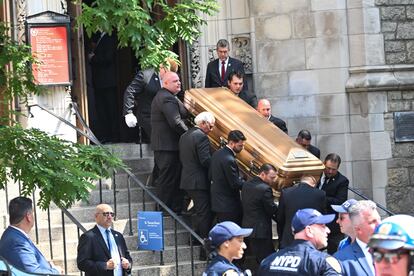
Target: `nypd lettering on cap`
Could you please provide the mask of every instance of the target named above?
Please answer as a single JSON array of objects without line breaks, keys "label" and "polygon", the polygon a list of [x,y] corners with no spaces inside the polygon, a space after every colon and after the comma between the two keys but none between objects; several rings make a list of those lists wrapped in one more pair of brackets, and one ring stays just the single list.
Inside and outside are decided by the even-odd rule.
[{"label": "nypd lettering on cap", "polygon": [[298,270],[299,265],[301,261],[301,257],[297,256],[283,255],[285,256],[276,256],[270,266],[270,270],[285,271],[297,272]]}]

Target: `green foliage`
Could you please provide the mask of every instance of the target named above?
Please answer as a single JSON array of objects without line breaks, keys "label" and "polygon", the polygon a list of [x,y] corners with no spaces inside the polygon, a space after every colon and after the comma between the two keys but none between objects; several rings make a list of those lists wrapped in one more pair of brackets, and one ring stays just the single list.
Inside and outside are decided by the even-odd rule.
[{"label": "green foliage", "polygon": [[[182,0],[178,3],[172,6],[168,5],[166,0],[96,0],[90,7],[84,3],[82,5],[82,15],[77,18],[78,23],[83,25],[89,37],[95,32],[100,31],[111,33],[115,30],[119,40],[119,46],[123,47],[129,45],[133,48],[142,68],[158,68],[159,64],[163,63],[166,57],[177,57],[177,55],[171,51],[171,47],[180,39],[191,44],[200,35],[199,26],[206,23],[198,14],[212,15],[219,9],[216,0]],[[152,20],[156,17],[162,17],[158,20]]]},{"label": "green foliage", "polygon": [[18,97],[22,100],[25,100],[27,96],[27,90],[34,94],[39,94],[42,90],[37,86],[35,84],[30,64],[36,63],[30,52],[30,47],[26,45],[16,43],[8,36],[9,29],[4,22],[0,22],[0,87],[7,90],[3,94],[5,101],[9,101],[14,97]]},{"label": "green foliage", "polygon": [[36,129],[23,129],[21,126],[5,127],[0,128],[0,181],[0,188],[4,188],[4,184],[9,179],[22,183],[22,194],[29,197],[36,188],[40,188],[40,197],[38,205],[42,208],[47,208],[52,200],[59,206],[69,207],[78,200],[86,198],[89,194],[89,190],[93,187],[92,180],[102,177],[110,177],[111,168],[123,166],[122,161],[115,157],[102,147],[95,147],[72,143],[61,140]]},{"label": "green foliage", "polygon": [[[22,189],[22,194],[29,197],[36,189],[40,189],[40,198],[37,204],[42,208],[46,209],[53,200],[58,206],[70,207],[76,201],[88,197],[92,181],[104,177],[109,177],[113,169],[124,166],[121,160],[111,155],[108,151],[101,147],[75,144],[61,140],[36,129],[24,129],[16,122],[12,122],[12,126],[6,126],[0,127],[0,189],[4,189],[8,181],[20,182]],[[39,94],[43,92],[34,82],[30,64],[36,62],[30,52],[30,47],[16,43],[8,36],[8,27],[0,21],[0,94],[4,100],[3,104],[6,104],[14,98],[25,99],[31,94]],[[0,114],[0,125],[9,123],[10,117],[8,113]]]}]

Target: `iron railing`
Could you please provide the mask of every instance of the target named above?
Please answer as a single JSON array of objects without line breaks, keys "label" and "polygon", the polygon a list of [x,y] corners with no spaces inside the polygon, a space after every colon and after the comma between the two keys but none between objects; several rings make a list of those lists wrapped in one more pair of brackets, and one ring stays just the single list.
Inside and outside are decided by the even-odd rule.
[{"label": "iron railing", "polygon": [[[192,275],[195,275],[194,245],[192,240],[197,240],[202,247],[205,241],[181,218],[174,212],[151,191],[147,185],[142,183],[128,168],[121,168],[122,171],[127,174],[128,215],[129,235],[133,236],[133,228],[131,194],[131,185],[134,185],[142,190],[142,208],[144,212],[148,207],[148,203],[145,196],[147,196],[171,216],[174,221],[174,251],[175,261],[174,259],[176,275],[179,275],[179,265],[178,240],[178,227],[184,228],[189,234],[189,244],[191,253],[190,260]],[[80,129],[67,120],[51,112],[39,104],[30,105],[29,108],[36,106],[59,120],[75,130],[79,134],[85,137],[98,146],[103,146],[95,136],[86,123],[80,113],[76,103],[73,101],[70,105],[83,129]],[[79,238],[79,231],[85,232],[86,230],[70,213],[67,209],[62,209],[62,229],[64,229],[64,214],[74,223],[77,225]],[[117,188],[115,175],[120,172],[114,171],[112,177],[113,198],[114,212],[117,213]],[[98,183],[99,191],[99,202],[103,203],[103,187],[102,182],[100,179]],[[64,254],[64,258],[65,272],[67,272],[67,262],[66,245],[63,246]],[[164,252],[160,250],[160,265],[164,265]],[[142,141],[139,141],[140,153],[140,158],[143,158]],[[36,228],[36,242],[38,242],[38,236],[37,225]],[[50,247],[50,255],[53,256],[52,244]],[[52,242],[51,236],[49,239],[50,245]],[[61,233],[65,236],[65,230]],[[51,231],[50,226],[49,228],[49,234]],[[185,262],[189,260],[181,260]]]}]

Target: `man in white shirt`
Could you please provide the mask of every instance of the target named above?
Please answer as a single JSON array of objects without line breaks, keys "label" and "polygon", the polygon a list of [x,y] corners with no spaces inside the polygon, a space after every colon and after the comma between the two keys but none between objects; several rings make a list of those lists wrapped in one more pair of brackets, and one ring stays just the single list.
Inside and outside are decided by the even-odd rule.
[{"label": "man in white shirt", "polygon": [[344,271],[344,275],[373,276],[375,275],[375,271],[372,256],[367,245],[374,232],[375,228],[381,221],[377,208],[375,203],[369,200],[361,200],[349,208],[349,214],[356,236],[355,242],[334,254],[334,257],[341,261]]}]

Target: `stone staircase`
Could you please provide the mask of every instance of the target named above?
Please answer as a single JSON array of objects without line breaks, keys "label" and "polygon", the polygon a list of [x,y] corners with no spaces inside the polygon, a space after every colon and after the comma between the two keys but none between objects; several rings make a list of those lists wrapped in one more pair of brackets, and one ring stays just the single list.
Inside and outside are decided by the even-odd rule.
[{"label": "stone staircase", "polygon": [[[160,252],[142,251],[137,251],[137,211],[144,211],[143,200],[145,198],[145,211],[155,210],[155,203],[148,195],[144,195],[143,190],[131,180],[131,201],[132,235],[130,235],[127,180],[127,174],[122,171],[115,175],[115,186],[111,179],[102,180],[102,202],[109,204],[116,210],[116,220],[113,228],[123,233],[133,260],[133,267],[132,274],[141,276],[152,275],[176,275],[176,253],[178,257],[178,275],[192,275],[191,266],[191,249],[189,245],[190,234],[177,223],[177,238],[175,238],[174,221],[171,217],[164,217],[164,240],[163,265],[160,265],[161,261]],[[50,206],[50,220],[47,213],[37,208],[37,218],[38,246],[47,258],[51,259],[50,247],[52,248],[53,260],[57,265],[64,266],[64,247],[66,248],[67,264],[67,273],[73,275],[80,275],[76,263],[78,237],[83,233],[64,215],[64,221],[65,247],[63,240],[62,213],[56,206]],[[140,149],[138,144],[114,144],[106,147],[122,159],[142,183],[146,183],[153,166],[153,155],[147,144],[142,146],[143,158],[140,158]],[[87,230],[95,226],[94,217],[95,207],[100,201],[99,183],[96,183],[96,188],[92,190],[88,199],[77,203],[68,210]],[[199,260],[199,246],[193,246],[194,275],[201,275],[206,263]],[[6,209],[2,207],[0,212],[1,222],[0,236],[8,224]],[[8,185],[8,200],[18,195],[17,185]],[[4,191],[0,191],[0,206],[7,206]],[[37,241],[35,227],[30,234],[33,241]],[[114,186],[116,197],[116,206],[114,206]],[[49,235],[48,226],[49,221],[52,229]],[[175,239],[177,239],[177,254],[175,250]],[[189,218],[182,218],[188,222]],[[149,188],[155,192],[155,188]],[[48,240],[51,239],[51,246]]]}]

